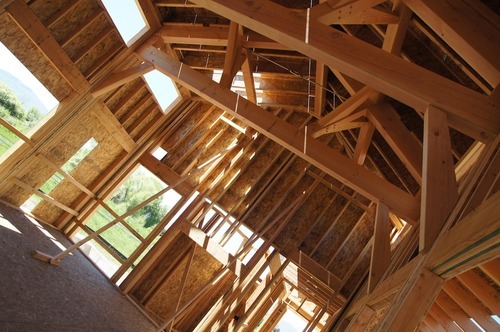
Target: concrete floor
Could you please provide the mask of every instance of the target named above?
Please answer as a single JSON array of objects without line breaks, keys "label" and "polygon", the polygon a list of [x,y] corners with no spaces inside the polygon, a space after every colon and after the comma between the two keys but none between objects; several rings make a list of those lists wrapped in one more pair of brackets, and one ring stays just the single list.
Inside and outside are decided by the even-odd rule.
[{"label": "concrete floor", "polygon": [[79,251],[63,259],[60,266],[52,266],[31,257],[30,251],[37,250],[53,255],[61,252],[57,242],[68,248],[71,244],[63,235],[49,228],[32,221],[17,211],[0,204],[0,331],[134,331],[155,331],[154,325],[112,285]]}]

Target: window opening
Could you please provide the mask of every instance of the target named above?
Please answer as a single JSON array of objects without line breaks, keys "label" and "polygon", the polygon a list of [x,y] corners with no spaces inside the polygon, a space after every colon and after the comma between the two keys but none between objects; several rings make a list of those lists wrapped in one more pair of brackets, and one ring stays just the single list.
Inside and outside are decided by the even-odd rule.
[{"label": "window opening", "polygon": [[155,149],[152,154],[157,160],[161,161],[168,153],[168,152],[161,147],[159,147]]},{"label": "window opening", "polygon": [[49,112],[55,108],[59,102],[21,62],[0,42],[0,152],[0,156],[2,155],[21,139],[25,139]]},{"label": "window opening", "polygon": [[143,75],[143,76],[147,83],[158,104],[164,113],[168,113],[180,98],[178,91],[174,83],[169,77],[157,70],[153,70]]},{"label": "window opening", "polygon": [[[94,256],[88,255],[98,266],[102,265],[101,270],[114,271],[111,275],[133,254],[153,231],[158,233],[150,244],[144,249],[133,263],[129,271],[135,267],[160,238],[164,230],[160,230],[156,227],[176,204],[181,200],[182,196],[174,190],[170,189],[156,199],[99,235],[91,250],[99,252]],[[121,216],[130,211],[167,187],[165,183],[140,164],[121,185],[117,188],[109,199],[104,202],[116,215]],[[101,206],[93,216],[87,221],[85,233],[93,233],[116,219],[114,215]],[[119,266],[111,270],[110,266]],[[110,252],[113,259],[109,259]]]},{"label": "window opening", "polygon": [[142,11],[136,0],[102,0],[102,2],[124,41],[127,46],[130,46],[149,30],[149,27]]},{"label": "window opening", "polygon": [[[90,138],[62,167],[61,165],[61,169],[68,174],[77,166],[94,150],[98,143],[94,138]],[[47,195],[48,195],[61,183],[64,178],[59,172],[55,172],[38,190]],[[43,199],[36,195],[32,195],[21,207],[27,211],[32,211]]]}]

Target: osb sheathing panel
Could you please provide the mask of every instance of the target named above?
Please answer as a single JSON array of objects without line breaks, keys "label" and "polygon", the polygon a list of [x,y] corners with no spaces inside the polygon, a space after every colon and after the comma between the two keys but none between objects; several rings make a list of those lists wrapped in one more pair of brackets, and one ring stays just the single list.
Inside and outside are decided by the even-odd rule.
[{"label": "osb sheathing panel", "polygon": [[[230,170],[226,172],[226,176],[220,180],[216,187],[211,190],[212,197],[217,197],[223,193],[230,180],[235,176],[241,176],[243,168],[249,163],[252,156],[261,145],[262,145],[266,138],[260,134],[255,140],[248,139],[243,152],[239,159],[235,162],[233,167]],[[232,196],[234,199],[234,196],[239,197],[243,196],[248,187],[248,183],[245,185],[235,185],[239,178],[236,178],[233,183],[227,190],[232,192],[227,194],[222,197]],[[226,206],[226,199],[223,199],[218,202],[224,206]],[[246,168],[244,172],[246,172]]]},{"label": "osb sheathing panel", "polygon": [[[245,212],[247,207],[259,194],[263,188],[264,185],[270,181],[274,171],[278,169],[281,165],[287,161],[287,159],[292,153],[284,149],[279,145],[272,141],[268,141],[267,145],[271,145],[277,149],[276,154],[269,153],[268,149],[265,153],[260,153],[253,158],[251,164],[238,180],[238,181],[234,186],[244,186],[248,190],[248,186],[251,188],[238,208],[233,211],[236,216],[241,216]],[[240,197],[236,196],[232,198],[228,197],[229,202],[225,204],[231,209]],[[276,156],[278,157],[271,169],[264,173],[262,173],[270,164],[270,163]]]},{"label": "osb sheathing panel", "polygon": [[[215,274],[222,266],[222,264],[201,248],[197,247],[189,271],[186,281],[184,290],[181,297],[180,308],[212,279]],[[161,286],[145,307],[149,310],[153,312],[158,316],[165,319],[170,315],[174,313],[177,305],[177,300],[181,291],[180,287],[187,261],[185,259],[184,262],[178,265],[168,278],[163,282]]]},{"label": "osb sheathing panel", "polygon": [[[214,156],[227,149],[233,143],[236,133],[240,133],[236,129],[229,127],[224,130],[222,135],[217,139],[209,149],[202,150],[200,155],[196,160],[196,164],[198,165],[210,159]],[[204,192],[218,179],[220,174],[224,174],[226,170],[230,165],[231,160],[238,154],[238,148],[234,148],[226,154],[214,167],[212,171],[203,180],[203,182],[200,187],[200,191]],[[197,182],[201,181],[202,172],[194,176],[192,180]],[[184,169],[187,165],[187,159],[179,169]]]},{"label": "osb sheathing panel", "polygon": [[56,13],[61,7],[67,3],[67,0],[38,0],[29,5],[32,10],[38,17],[42,22],[46,21]]},{"label": "osb sheathing panel", "polygon": [[[268,192],[266,192],[264,199],[259,202],[258,206],[254,208],[246,220],[246,222],[254,231],[259,225],[268,215],[276,205],[278,200],[279,200],[286,196],[285,200],[279,207],[273,215],[274,218],[283,210],[289,206],[297,195],[302,193],[295,192],[297,190],[292,190],[291,194],[287,196],[287,192],[291,189],[290,187],[301,175],[301,171],[307,164],[303,159],[296,158],[287,172],[286,172],[275,181],[271,185]],[[272,233],[272,230],[268,231]]]},{"label": "osb sheathing panel", "polygon": [[[146,295],[162,277],[165,272],[171,268],[177,257],[185,252],[191,240],[178,231],[174,231],[174,232],[169,239],[160,238],[160,242],[165,240],[170,242],[164,251],[154,263],[142,280],[142,281],[135,286],[131,292],[131,295],[139,301],[137,302],[143,302]],[[136,269],[140,269],[142,263],[147,261],[148,257],[147,254]],[[155,249],[154,247],[151,251],[152,253]]]},{"label": "osb sheathing panel", "polygon": [[[167,163],[170,167],[177,165],[174,170],[175,170],[181,173],[190,162],[195,157],[204,150],[209,142],[216,138],[217,134],[225,130],[227,127],[222,121],[218,120],[213,125],[209,122],[214,118],[203,122],[203,124],[194,129],[180,141],[178,145],[174,148],[166,159]],[[179,164],[183,159],[183,163]],[[214,143],[213,141],[211,147],[212,147]],[[204,141],[201,141],[202,137]]]},{"label": "osb sheathing panel", "polygon": [[322,265],[327,265],[332,256],[339,248],[343,242],[362,214],[363,210],[351,203],[348,203],[349,205],[339,220],[328,234],[318,249],[314,254],[312,258]]},{"label": "osb sheathing panel", "polygon": [[[105,103],[112,112],[116,113],[117,111],[118,104],[120,104],[123,100],[127,101],[130,97],[131,91],[140,86],[145,87],[145,82],[141,78],[137,78],[115,89],[111,95],[105,99]],[[140,91],[136,92],[140,94]]]},{"label": "osb sheathing panel", "polygon": [[149,92],[143,97],[148,98],[143,104],[138,107],[134,105],[127,111],[132,113],[131,115],[127,115],[128,117],[129,118],[124,121],[122,116],[121,120],[123,121],[120,121],[125,128],[129,127],[137,119],[148,109],[154,104],[156,105],[155,101],[153,99],[149,94]]},{"label": "osb sheathing panel", "polygon": [[77,5],[76,5],[58,21],[48,29],[59,43],[67,37],[72,35],[87,18],[93,14],[95,10],[99,8],[94,0],[79,0]]},{"label": "osb sheathing panel", "polygon": [[345,297],[349,297],[355,290],[357,286],[361,281],[361,279],[365,277],[369,268],[371,257],[371,248],[364,255],[359,264],[355,268],[353,272],[346,283],[341,292]]},{"label": "osb sheathing panel", "polygon": [[[207,103],[200,103],[197,107],[190,111],[188,115],[182,121],[182,122],[175,131],[171,133],[167,139],[162,143],[162,147],[165,151],[174,152],[172,149],[176,143],[184,139],[185,136],[188,135],[190,130],[202,119],[206,112],[210,109],[210,105]],[[215,111],[211,113],[219,113],[219,116],[221,111]]]},{"label": "osb sheathing panel", "polygon": [[26,67],[54,96],[57,100],[61,101],[71,93],[72,89],[70,86],[47,59],[43,53],[37,47],[6,13],[0,16],[0,40]]},{"label": "osb sheathing panel", "polygon": [[[156,106],[145,119],[141,121],[141,122],[133,131],[129,133],[132,138],[136,139],[138,134],[146,127],[156,125],[156,123],[152,123],[152,121],[158,114],[162,114],[162,116],[165,116],[161,111],[160,112]],[[127,126],[127,130],[128,132],[128,128]]]},{"label": "osb sheathing panel", "polygon": [[299,247],[311,226],[321,214],[323,206],[326,205],[333,195],[333,192],[324,186],[320,184],[312,191],[310,195],[301,206],[299,210],[295,213],[290,221],[286,226],[276,241],[278,245],[282,250],[285,255],[289,252],[288,251]]},{"label": "osb sheathing panel", "polygon": [[[89,113],[79,121],[77,125],[50,151],[50,155],[55,156],[60,160],[64,160],[62,164],[71,157],[92,137],[99,143],[95,148],[70,174],[75,179],[85,186],[90,185],[115,159],[123,150],[120,144],[107,131],[100,122],[89,109]],[[50,193],[51,197],[68,206],[81,194],[80,190],[68,181],[64,180]],[[32,212],[46,221],[52,222],[56,220],[63,211],[59,208],[51,204],[42,201]]]},{"label": "osb sheathing panel", "polygon": [[202,297],[200,300],[193,305],[193,309],[179,321],[173,326],[179,331],[194,331],[196,327],[206,314],[215,304],[227,291],[234,281],[235,276],[229,273],[225,278],[216,284],[210,291],[214,291],[214,295],[207,299]]},{"label": "osb sheathing panel", "polygon": [[72,41],[67,44],[64,48],[69,57],[73,59],[80,51],[87,48],[90,43],[100,34],[102,30],[103,30],[110,25],[105,16],[105,15],[101,15],[100,17],[94,20],[92,24],[78,34]]},{"label": "osb sheathing panel", "polygon": [[[341,212],[342,207],[348,202],[343,196],[337,195],[322,217],[318,221],[311,230],[311,231],[304,240],[299,249],[310,256],[315,246],[319,243],[321,239],[326,233],[328,229],[335,221]],[[329,200],[332,198],[329,196]],[[328,202],[325,204],[329,204],[329,201]]]},{"label": "osb sheathing panel", "polygon": [[[125,115],[131,111],[137,111],[137,104],[142,98],[146,98],[150,99],[144,103],[146,104],[150,104],[152,100],[151,96],[149,92],[145,86],[142,89],[135,94],[131,96],[130,96],[125,105],[124,104],[118,112],[114,115],[122,122]],[[145,105],[143,105],[140,107],[142,110]]]},{"label": "osb sheathing panel", "polygon": [[114,31],[106,36],[103,40],[94,46],[77,64],[77,65],[81,72],[86,74],[86,72],[95,62],[99,61],[102,56],[108,51],[112,49],[115,49],[123,45],[123,42],[119,36]]},{"label": "osb sheathing panel", "polygon": [[[31,159],[33,165],[29,172],[22,175],[17,175],[17,178],[24,183],[33,188],[38,188],[53,174],[53,170],[48,166],[40,160]],[[4,200],[18,206],[22,205],[32,194],[24,189],[14,184],[13,183],[7,191],[0,198]]]},{"label": "osb sheathing panel", "polygon": [[352,233],[340,250],[334,261],[332,262],[332,266],[334,269],[337,276],[343,278],[372,236],[374,227],[374,215],[375,205],[372,205],[367,211],[358,224],[354,229]]}]

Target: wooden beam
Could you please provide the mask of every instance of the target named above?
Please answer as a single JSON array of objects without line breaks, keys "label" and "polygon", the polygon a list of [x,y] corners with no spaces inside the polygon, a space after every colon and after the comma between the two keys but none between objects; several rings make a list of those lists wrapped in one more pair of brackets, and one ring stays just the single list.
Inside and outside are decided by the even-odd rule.
[{"label": "wooden beam", "polygon": [[399,21],[399,17],[390,10],[386,8],[379,6],[375,6],[377,7],[368,8],[358,12],[354,12],[344,16],[345,15],[340,16],[330,17],[331,21],[329,21],[328,25],[335,24],[341,24],[345,25],[354,24],[356,25],[361,24],[395,24]]},{"label": "wooden beam", "polygon": [[450,213],[458,200],[458,189],[455,177],[453,159],[451,149],[451,142],[445,113],[438,109],[431,106],[424,115],[424,145],[422,179],[422,198],[420,228],[420,239],[419,248],[420,252],[427,252],[431,247],[437,238]]},{"label": "wooden beam", "polygon": [[315,95],[314,110],[313,114],[317,117],[321,117],[324,111],[325,105],[326,89],[328,74],[328,68],[324,64],[320,62],[316,62],[316,78]]},{"label": "wooden beam", "polygon": [[433,303],[435,298],[438,294],[445,280],[440,278],[433,273],[426,269],[423,269],[412,278],[417,278],[404,287],[396,301],[392,305],[381,324],[378,327],[378,331],[393,332],[405,331],[409,329],[413,330],[425,316],[428,310]]},{"label": "wooden beam", "polygon": [[487,307],[494,313],[500,313],[500,301],[498,291],[489,284],[484,278],[480,277],[477,273],[472,270],[457,275],[458,280],[466,287]]},{"label": "wooden beam", "polygon": [[[464,59],[482,76],[494,87],[500,83],[500,43],[500,31],[493,23],[486,19],[481,13],[477,11],[464,0],[458,0],[451,2],[443,0],[403,0],[404,3],[427,24],[449,45]],[[496,20],[500,20],[497,15]]]},{"label": "wooden beam", "polygon": [[350,327],[349,330],[356,331],[364,331],[367,326],[374,315],[375,314],[375,310],[374,310],[370,307],[366,305],[361,309],[361,312],[358,317],[353,323]]},{"label": "wooden beam", "polygon": [[330,124],[332,124],[348,116],[353,113],[361,107],[367,107],[365,104],[372,94],[376,91],[371,88],[367,86],[362,88],[355,94],[334,109],[328,114],[322,118],[318,120],[318,123],[322,128]]},{"label": "wooden beam", "polygon": [[[163,26],[158,33],[161,36],[165,43],[174,44],[200,45],[209,46],[228,46],[229,26],[203,26],[202,24],[170,23],[164,23]],[[243,47],[248,48],[252,48],[276,50],[289,50],[289,48],[261,35],[251,31],[241,37]]]},{"label": "wooden beam", "polygon": [[500,206],[500,192],[497,192],[466,217],[457,225],[440,237],[429,255],[427,266],[435,273],[441,276],[449,278],[480,264],[485,262],[494,257],[498,254],[498,244],[500,237],[500,232],[498,226],[500,219],[498,212],[498,206]]},{"label": "wooden beam", "polygon": [[389,217],[389,209],[384,204],[378,204],[376,210],[374,234],[374,240],[372,248],[368,284],[368,292],[372,293],[384,274],[390,263],[391,259],[390,237],[391,225]]},{"label": "wooden beam", "polygon": [[147,63],[143,63],[133,67],[125,69],[125,70],[112,74],[107,78],[103,81],[91,89],[91,93],[95,98],[120,86],[141,76],[153,70],[154,68],[151,64]]},{"label": "wooden beam", "polygon": [[476,325],[471,321],[469,317],[458,304],[443,291],[441,291],[436,299],[435,303],[445,311],[449,315],[451,319],[455,321],[457,324],[463,331],[480,332]]},{"label": "wooden beam", "polygon": [[481,265],[480,267],[481,271],[485,273],[489,277],[498,284],[500,284],[500,259],[496,258]]},{"label": "wooden beam", "polygon": [[383,44],[382,49],[388,52],[393,54],[400,55],[404,39],[406,35],[407,30],[411,20],[412,12],[408,7],[399,1],[395,1],[393,8],[399,15],[398,22],[395,24],[389,24],[387,28]]},{"label": "wooden beam", "polygon": [[83,93],[89,88],[89,84],[83,75],[55,39],[27,4],[22,0],[16,0],[6,7],[7,12],[24,32],[32,41],[45,55],[54,67],[61,75],[72,87],[77,93]]},{"label": "wooden beam", "polygon": [[328,1],[319,4],[313,7],[310,12],[311,19],[315,19],[319,22],[329,25],[334,23],[336,20],[340,20],[344,18],[352,16],[354,14],[375,6],[385,1],[382,0],[326,0]]},{"label": "wooden beam", "polygon": [[245,265],[238,259],[236,259],[214,240],[206,234],[201,230],[194,226],[190,223],[186,221],[178,226],[181,231],[198,245],[210,254],[224,266],[228,265],[227,268],[231,270],[236,276],[240,277],[247,272]]},{"label": "wooden beam", "polygon": [[357,164],[363,165],[374,133],[375,127],[373,124],[370,123],[364,126],[361,126],[358,137],[353,157]]},{"label": "wooden beam", "polygon": [[12,178],[13,183],[18,186],[31,193],[41,198],[45,201],[71,214],[78,217],[79,213],[78,212],[61,203],[48,195],[39,190],[35,189],[16,178]]},{"label": "wooden beam", "polygon": [[[376,87],[379,91],[412,107],[423,113],[431,104],[463,120],[463,124],[473,128],[480,134],[490,138],[496,135],[500,128],[500,117],[498,117],[498,107],[486,96],[469,89],[396,56],[313,20],[309,21],[308,29],[306,29],[307,18],[272,2],[261,0],[238,2],[227,0],[192,0],[196,3],[214,12],[239,23],[278,42],[327,65],[369,86]],[[419,81],[408,78],[419,77]]]},{"label": "wooden beam", "polygon": [[134,151],[137,145],[120,123],[105,104],[101,102],[99,102],[95,109],[91,109],[93,113],[101,123],[122,147],[128,152]]},{"label": "wooden beam", "polygon": [[474,297],[471,297],[467,290],[463,288],[459,281],[455,279],[451,279],[444,284],[443,289],[458,305],[484,329],[487,331],[494,331],[498,330],[498,324],[490,317],[491,315],[484,306],[481,301]]},{"label": "wooden beam", "polygon": [[373,201],[382,202],[399,215],[406,219],[413,220],[418,220],[418,211],[419,203],[417,199],[362,167],[325,144],[310,137],[306,139],[305,131],[285,122],[277,117],[229,90],[224,89],[210,79],[186,66],[182,66],[180,62],[159,51],[153,47],[147,47],[139,50],[138,55],[150,62],[159,70],[180,84],[185,86],[235,117],[251,126],[330,175],[338,179]]},{"label": "wooden beam", "polygon": [[384,103],[370,107],[367,115],[370,121],[374,124],[376,128],[396,154],[405,165],[414,178],[415,178],[419,184],[422,180],[422,159],[423,151],[420,142],[415,138],[400,119],[398,114],[392,107],[385,103]]},{"label": "wooden beam", "polygon": [[255,84],[252,69],[251,61],[249,55],[249,51],[246,49],[244,49],[244,52],[246,60],[244,62],[241,69],[242,69],[243,76],[247,98],[250,101],[256,104],[257,104],[257,99],[256,95]]},{"label": "wooden beam", "polygon": [[234,68],[237,56],[241,54],[241,42],[239,32],[238,34],[239,27],[238,23],[231,21],[230,23],[228,37],[228,44],[227,44],[223,70],[220,82],[221,86],[226,88],[230,88],[234,77],[233,73],[235,72],[234,69],[238,70],[240,68]]}]

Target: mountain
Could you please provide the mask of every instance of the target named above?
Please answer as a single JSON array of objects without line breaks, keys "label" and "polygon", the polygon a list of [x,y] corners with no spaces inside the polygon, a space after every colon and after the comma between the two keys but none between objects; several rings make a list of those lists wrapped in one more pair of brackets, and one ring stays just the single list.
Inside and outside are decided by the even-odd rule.
[{"label": "mountain", "polygon": [[38,97],[31,89],[10,73],[4,70],[0,69],[0,82],[1,82],[10,88],[19,99],[26,110],[30,110],[32,108],[37,108],[41,114],[45,114],[49,111],[44,105]]}]

